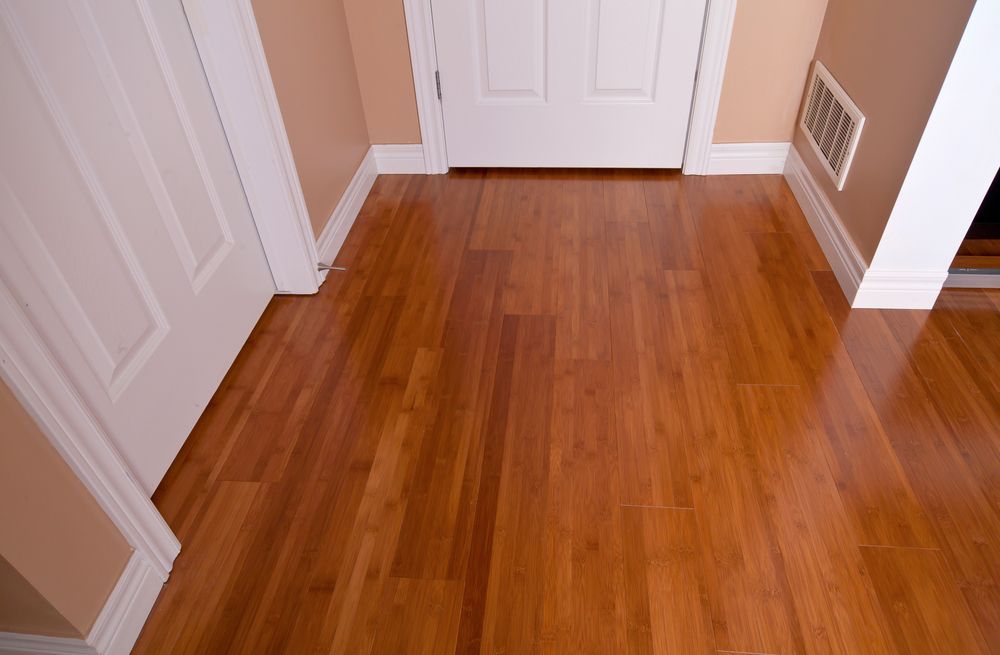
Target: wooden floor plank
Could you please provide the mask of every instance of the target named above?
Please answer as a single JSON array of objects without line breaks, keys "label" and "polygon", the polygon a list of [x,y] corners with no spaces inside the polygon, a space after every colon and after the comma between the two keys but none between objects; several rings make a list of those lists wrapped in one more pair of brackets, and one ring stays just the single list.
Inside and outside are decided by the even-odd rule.
[{"label": "wooden floor plank", "polygon": [[628,592],[628,649],[616,652],[627,652],[631,655],[667,655],[679,653],[708,655],[715,652],[715,643],[701,566],[703,562],[694,511],[653,508],[625,507],[623,511],[623,540]]},{"label": "wooden floor plank", "polygon": [[958,653],[973,655],[996,651],[988,648],[979,632],[961,595],[953,582],[942,554],[937,550],[863,547],[863,555],[885,615],[891,624],[892,634],[899,652],[917,655],[927,654]]},{"label": "wooden floor plank", "polygon": [[1000,358],[1000,292],[948,289],[932,312],[852,311],[783,179],[778,176],[685,177],[672,171],[466,170],[439,176],[380,176],[337,259],[350,270],[331,272],[318,295],[274,298],[153,498],[184,545],[135,653],[684,653],[824,654],[985,653],[1000,647]]}]

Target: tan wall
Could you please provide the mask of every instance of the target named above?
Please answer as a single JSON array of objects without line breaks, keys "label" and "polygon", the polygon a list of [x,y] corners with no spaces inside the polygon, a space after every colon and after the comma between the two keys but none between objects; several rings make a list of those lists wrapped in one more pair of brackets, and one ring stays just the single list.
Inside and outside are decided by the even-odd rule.
[{"label": "tan wall", "polygon": [[369,140],[343,3],[338,0],[253,0],[253,8],[314,231],[319,235],[369,147]]},{"label": "tan wall", "polygon": [[375,144],[417,143],[421,141],[402,0],[344,0],[365,115],[371,142]]},{"label": "tan wall", "polygon": [[[739,0],[714,142],[787,141],[791,138],[802,92],[826,6],[827,0]],[[402,0],[344,0],[371,143],[420,143],[420,138]]]},{"label": "tan wall", "polygon": [[791,140],[803,90],[828,0],[739,0],[737,9],[713,143],[765,142],[786,142]]},{"label": "tan wall", "polygon": [[[18,574],[74,628],[78,637],[88,632],[127,563],[132,549],[4,383],[0,381],[0,527],[0,554]],[[2,602],[20,604],[27,614],[17,619],[26,622],[24,631],[29,632],[41,625],[49,625],[50,634],[65,635],[65,630],[53,624],[51,615],[29,594],[14,592],[15,596]],[[5,621],[6,631],[20,631]]]},{"label": "tan wall", "polygon": [[974,4],[974,0],[879,0],[829,0],[828,10],[816,50],[816,58],[823,62],[864,113],[867,120],[844,190],[838,192],[816,158],[801,131],[796,131],[794,142],[796,148],[833,205],[866,261],[871,261]]},{"label": "tan wall", "polygon": [[4,558],[0,556],[0,632],[14,632],[24,634],[43,635],[65,637],[81,637],[80,631],[71,624]]}]

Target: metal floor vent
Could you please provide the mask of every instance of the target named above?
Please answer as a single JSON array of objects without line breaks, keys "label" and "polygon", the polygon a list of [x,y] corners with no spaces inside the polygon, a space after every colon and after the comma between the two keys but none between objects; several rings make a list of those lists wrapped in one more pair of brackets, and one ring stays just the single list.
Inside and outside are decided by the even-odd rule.
[{"label": "metal floor vent", "polygon": [[800,124],[810,143],[839,190],[843,189],[849,169],[857,147],[865,119],[860,110],[821,62],[817,61],[814,68]]}]

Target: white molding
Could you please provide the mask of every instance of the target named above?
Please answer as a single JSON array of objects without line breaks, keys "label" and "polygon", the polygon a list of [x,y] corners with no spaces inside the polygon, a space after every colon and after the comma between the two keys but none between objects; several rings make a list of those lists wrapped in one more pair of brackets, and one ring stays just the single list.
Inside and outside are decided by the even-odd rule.
[{"label": "white molding", "polygon": [[95,651],[85,640],[81,639],[4,632],[0,632],[0,655],[95,655]]},{"label": "white molding", "polygon": [[[713,136],[723,84],[735,15],[737,0],[707,0],[706,16],[685,150],[683,173],[702,175],[708,174]],[[437,96],[435,73],[438,67],[431,7],[431,0],[403,0],[425,166],[425,172],[429,174],[447,173],[448,167],[445,130],[441,104]]]},{"label": "white molding", "polygon": [[378,173],[374,148],[369,148],[360,165],[322,231],[317,242],[317,249],[321,262],[329,264],[333,263],[357,217],[360,212],[377,177]]},{"label": "white molding", "polygon": [[182,0],[233,155],[278,293],[310,294],[316,292],[322,279],[317,270],[318,257],[315,248],[315,239],[250,0]]},{"label": "white molding", "polygon": [[131,472],[104,429],[25,316],[12,291],[0,282],[0,375],[83,484],[88,489],[134,550],[146,559],[161,581],[165,581],[180,549],[180,544]]},{"label": "white molding", "polygon": [[131,651],[164,584],[154,569],[141,553],[134,552],[85,640],[79,639],[0,632],[0,655],[48,654],[53,655],[126,655]]},{"label": "white molding", "polygon": [[870,267],[858,250],[838,214],[794,147],[789,152],[785,176],[852,308],[909,309],[931,309],[948,274],[913,270],[875,270]]},{"label": "white molding", "polygon": [[683,167],[683,174],[700,175],[710,174],[712,143],[724,79],[727,59],[731,40],[737,0],[708,0],[702,44],[689,124]]},{"label": "white molding", "polygon": [[909,271],[882,271],[869,268],[851,304],[852,308],[895,309],[929,309],[933,307],[947,277],[947,272]]},{"label": "white molding", "polygon": [[378,174],[426,174],[426,169],[422,144],[376,144],[371,147],[374,154]]},{"label": "white molding", "polygon": [[712,144],[710,151],[710,158],[708,170],[709,175],[773,174],[780,174],[784,172],[791,144],[787,142],[760,143],[746,143]]},{"label": "white molding", "polygon": [[868,267],[865,260],[849,235],[836,211],[794,147],[790,147],[785,172],[786,179],[845,294],[848,300],[853,302]]},{"label": "white molding", "polygon": [[1000,0],[991,0],[975,4],[905,176],[877,248],[872,258],[871,271],[878,271],[877,285],[859,300],[867,305],[882,301],[877,293],[894,283],[911,299],[908,307],[929,308],[945,280],[954,257],[1000,166],[1000,130],[996,130],[996,118],[1000,113],[1000,88],[995,71],[995,62],[1000,61]]},{"label": "white molding", "polygon": [[447,173],[448,167],[444,122],[441,103],[437,96],[437,90],[435,74],[438,68],[431,4],[431,0],[403,0],[410,55],[426,173],[431,174]]},{"label": "white molding", "polygon": [[134,552],[91,629],[86,641],[99,655],[127,655],[132,649],[155,603],[164,583],[141,554]]}]

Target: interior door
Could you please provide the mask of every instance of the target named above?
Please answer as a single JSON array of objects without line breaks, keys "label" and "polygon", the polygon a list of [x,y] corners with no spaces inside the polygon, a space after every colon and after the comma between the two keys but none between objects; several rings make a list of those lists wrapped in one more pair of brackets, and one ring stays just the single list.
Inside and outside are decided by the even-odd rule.
[{"label": "interior door", "polygon": [[3,91],[0,137],[0,293],[10,294],[39,341],[117,446],[142,486],[151,493],[175,456],[272,295],[275,287],[179,0],[0,0],[0,87]]},{"label": "interior door", "polygon": [[431,0],[441,82],[448,160],[450,166],[601,167],[679,168],[682,163],[707,0]]}]

